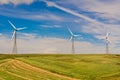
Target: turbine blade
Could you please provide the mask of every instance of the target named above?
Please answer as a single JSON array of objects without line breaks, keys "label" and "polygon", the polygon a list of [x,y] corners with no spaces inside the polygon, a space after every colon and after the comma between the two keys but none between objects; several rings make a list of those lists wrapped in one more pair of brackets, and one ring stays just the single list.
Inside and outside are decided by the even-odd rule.
[{"label": "turbine blade", "polygon": [[70,29],[69,27],[68,29],[71,35],[74,35]]},{"label": "turbine blade", "polygon": [[106,37],[108,37],[108,33],[106,33]]},{"label": "turbine blade", "polygon": [[25,27],[21,28],[17,28],[17,30],[23,30],[27,28]]},{"label": "turbine blade", "polygon": [[106,37],[109,37],[110,33],[107,32],[106,35]]},{"label": "turbine blade", "polygon": [[15,29],[17,28],[12,24],[13,23],[8,20],[9,24]]},{"label": "turbine blade", "polygon": [[69,40],[71,41],[73,37],[71,35],[71,38]]},{"label": "turbine blade", "polygon": [[109,39],[106,40],[110,43],[111,43],[111,40]]},{"label": "turbine blade", "polygon": [[79,35],[73,35],[76,37],[81,36]]},{"label": "turbine blade", "polygon": [[15,36],[16,31],[14,30],[12,37],[12,40]]}]

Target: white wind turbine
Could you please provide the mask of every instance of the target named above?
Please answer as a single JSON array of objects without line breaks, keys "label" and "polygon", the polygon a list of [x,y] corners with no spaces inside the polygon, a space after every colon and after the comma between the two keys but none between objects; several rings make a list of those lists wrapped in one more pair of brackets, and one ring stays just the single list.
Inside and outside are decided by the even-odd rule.
[{"label": "white wind turbine", "polygon": [[107,32],[105,37],[106,45],[106,54],[109,54],[109,44],[110,42],[109,37],[110,33]]},{"label": "white wind turbine", "polygon": [[70,41],[72,42],[72,53],[75,53],[74,40],[74,38],[79,36],[81,35],[74,35],[72,31],[71,31],[69,27],[68,29],[71,35]]},{"label": "white wind turbine", "polygon": [[13,27],[14,31],[13,32],[12,39],[14,39],[13,48],[12,53],[17,53],[17,31],[25,29],[26,27],[21,28],[17,28],[12,24],[13,23],[8,20],[9,24]]}]

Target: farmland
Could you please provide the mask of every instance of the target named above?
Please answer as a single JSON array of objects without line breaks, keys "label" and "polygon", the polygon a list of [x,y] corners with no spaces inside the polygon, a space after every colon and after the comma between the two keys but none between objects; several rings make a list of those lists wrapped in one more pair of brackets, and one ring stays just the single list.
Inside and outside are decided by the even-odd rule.
[{"label": "farmland", "polygon": [[5,54],[1,54],[0,57],[0,80],[120,80],[120,55],[113,55],[95,54],[57,54],[19,54],[13,55]]}]

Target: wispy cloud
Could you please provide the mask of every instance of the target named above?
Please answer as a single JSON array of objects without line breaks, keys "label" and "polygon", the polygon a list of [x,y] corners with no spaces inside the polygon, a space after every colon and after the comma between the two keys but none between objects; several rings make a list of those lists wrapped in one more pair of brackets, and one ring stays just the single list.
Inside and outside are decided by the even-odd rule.
[{"label": "wispy cloud", "polygon": [[90,22],[92,22],[98,24],[103,24],[99,22],[94,19],[90,18],[86,16],[75,12],[71,10],[58,5],[54,3],[49,1],[44,1],[46,2],[48,6],[52,6],[57,8],[61,10],[76,16],[84,19]]},{"label": "wispy cloud", "polygon": [[11,3],[15,5],[22,4],[30,4],[35,0],[0,0],[0,4],[3,4],[1,5],[6,4],[11,4]]},{"label": "wispy cloud", "polygon": [[40,25],[40,27],[47,28],[62,28],[62,26],[58,25]]},{"label": "wispy cloud", "polygon": [[[31,20],[50,20],[48,21],[55,20],[60,21],[64,20],[60,17],[56,15],[54,15],[50,13],[48,13],[44,14],[40,15],[42,14],[32,14],[28,15],[30,14],[26,15],[21,15],[21,18]],[[20,17],[19,16],[19,18],[20,18]],[[48,19],[48,17],[49,17],[49,18]]]},{"label": "wispy cloud", "polygon": [[[75,6],[76,9],[81,10],[88,12],[92,12],[92,16],[95,16],[97,18],[102,18],[107,20],[105,21],[113,20],[118,21],[116,20],[120,20],[119,18],[120,14],[118,13],[120,13],[119,9],[120,5],[120,0],[113,0],[115,1],[109,0],[90,0],[92,1],[88,0],[74,0],[68,1],[70,0],[65,0],[64,3],[66,5],[71,6],[67,4],[72,4],[70,5]],[[63,4],[63,2],[60,3]]]},{"label": "wispy cloud", "polygon": [[[84,8],[85,10],[94,12],[103,13],[101,14],[100,15],[107,18],[118,18],[116,17],[120,16],[119,12],[120,13],[119,9],[120,5],[120,3],[119,5],[120,1],[119,0],[111,1],[113,0],[109,1],[104,1],[96,0],[90,1],[86,0],[86,4],[84,1],[85,6],[83,6],[83,10]],[[81,6],[81,8],[82,8],[82,7]]]},{"label": "wispy cloud", "polygon": [[[50,20],[62,21],[63,19],[64,18],[51,13],[47,13],[49,12],[43,14],[40,12],[36,12],[36,13],[23,10],[15,9],[14,10],[12,9],[0,8],[1,11],[0,14],[1,15],[10,17],[17,18],[25,19],[30,20],[48,20],[52,21]],[[16,12],[20,12],[16,14],[15,15]]]}]

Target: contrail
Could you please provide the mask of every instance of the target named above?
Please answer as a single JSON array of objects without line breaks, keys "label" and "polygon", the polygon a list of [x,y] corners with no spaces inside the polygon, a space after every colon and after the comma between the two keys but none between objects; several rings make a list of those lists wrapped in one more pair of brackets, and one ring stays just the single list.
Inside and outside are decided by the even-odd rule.
[{"label": "contrail", "polygon": [[104,25],[104,24],[98,21],[93,19],[81,14],[75,12],[66,8],[60,6],[54,3],[49,1],[43,1],[46,2],[47,5],[49,6],[53,6],[61,10],[76,16],[84,19],[84,20],[88,20],[87,21],[95,23],[99,25]]}]

